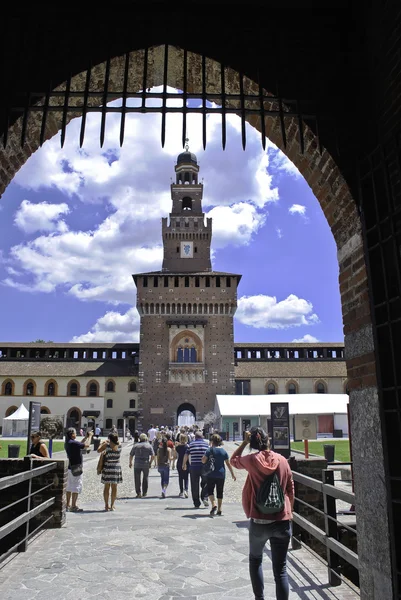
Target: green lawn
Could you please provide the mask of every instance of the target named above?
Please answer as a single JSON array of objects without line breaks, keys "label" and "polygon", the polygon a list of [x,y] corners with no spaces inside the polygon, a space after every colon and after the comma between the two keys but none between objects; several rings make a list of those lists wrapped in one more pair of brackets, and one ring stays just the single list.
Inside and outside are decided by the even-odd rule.
[{"label": "green lawn", "polygon": [[[26,455],[26,440],[2,440],[0,437],[0,458],[8,458],[8,445],[20,445],[20,449],[19,456],[20,458]],[[60,440],[53,442],[53,453],[55,452],[64,450],[64,442]],[[45,442],[47,446],[48,446],[48,442]]]},{"label": "green lawn", "polygon": [[[335,460],[342,462],[349,462],[350,460],[349,440],[334,440],[326,439],[323,441],[309,441],[309,453],[324,456],[323,445],[335,445]],[[291,442],[291,448],[300,451],[304,452],[304,442]]]}]

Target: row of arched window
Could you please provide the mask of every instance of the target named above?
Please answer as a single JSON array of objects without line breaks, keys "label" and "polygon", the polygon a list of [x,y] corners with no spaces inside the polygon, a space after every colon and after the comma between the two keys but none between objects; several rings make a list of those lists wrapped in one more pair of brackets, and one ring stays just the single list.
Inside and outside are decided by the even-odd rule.
[{"label": "row of arched window", "polygon": [[[299,393],[298,383],[294,382],[288,382],[286,386],[286,394],[295,394]],[[272,382],[268,382],[266,385],[266,394],[271,395],[278,393],[278,387],[276,383]],[[315,387],[315,393],[327,393],[327,388],[325,382],[316,382]]]},{"label": "row of arched window", "polygon": [[[58,396],[58,383],[54,380],[49,380],[45,383],[44,390],[44,396]],[[67,385],[67,396],[81,396],[81,387],[79,381],[75,380],[71,380]],[[23,395],[28,396],[33,396],[37,395],[36,386],[36,381],[29,379],[23,384]],[[100,387],[97,381],[93,380],[87,383],[85,396],[89,396],[94,397],[99,396],[99,391]],[[1,393],[6,396],[12,396],[15,392],[15,385],[13,379],[8,379],[3,382]],[[104,389],[108,392],[115,392],[115,384],[114,380],[108,380]],[[128,392],[137,392],[137,385],[136,381],[130,381],[128,385]]]},{"label": "row of arched window", "polygon": [[235,310],[235,307],[228,303],[214,304],[201,303],[197,304],[188,303],[166,303],[168,304],[160,303],[141,303],[139,307],[140,314],[169,314],[173,315],[180,314],[188,314],[229,315],[234,314]]}]

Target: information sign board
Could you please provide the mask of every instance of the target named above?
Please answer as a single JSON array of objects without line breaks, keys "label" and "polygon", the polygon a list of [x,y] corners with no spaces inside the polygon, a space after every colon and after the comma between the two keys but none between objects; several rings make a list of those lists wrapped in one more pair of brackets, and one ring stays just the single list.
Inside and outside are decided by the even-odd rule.
[{"label": "information sign board", "polygon": [[290,436],[289,413],[289,402],[270,402],[271,410],[272,436],[272,449],[276,452],[287,458],[290,456]]}]

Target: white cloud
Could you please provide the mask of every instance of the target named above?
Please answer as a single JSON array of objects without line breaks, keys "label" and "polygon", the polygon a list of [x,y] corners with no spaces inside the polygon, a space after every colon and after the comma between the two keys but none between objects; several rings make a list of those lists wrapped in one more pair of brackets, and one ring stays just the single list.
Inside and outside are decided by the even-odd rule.
[{"label": "white cloud", "polygon": [[267,139],[267,151],[269,158],[272,172],[284,173],[293,177],[298,178],[302,177],[301,173],[291,160],[283,153],[282,153],[274,143]]},{"label": "white cloud", "polygon": [[244,202],[229,206],[219,206],[212,209],[206,216],[212,218],[214,247],[219,248],[225,247],[230,244],[236,246],[249,244],[253,236],[264,224],[266,220],[266,214],[257,211],[256,207],[250,204]]},{"label": "white cloud", "polygon": [[304,216],[305,216],[306,211],[306,207],[302,205],[298,204],[293,204],[289,209],[289,213],[295,215],[293,214],[298,214]]},{"label": "white cloud", "polygon": [[294,339],[291,341],[294,343],[315,343],[320,341],[315,337],[309,334],[305,334],[302,338]]},{"label": "white cloud", "polygon": [[95,325],[86,333],[78,336],[74,336],[70,341],[74,343],[82,343],[101,342],[105,343],[118,342],[139,342],[139,323],[140,325],[139,315],[136,308],[131,308],[124,314],[114,311],[110,311],[96,321]]},{"label": "white cloud", "polygon": [[277,302],[277,298],[260,294],[255,296],[243,296],[238,301],[238,308],[235,316],[237,320],[246,325],[256,328],[284,329],[304,325],[311,325],[319,322],[318,316],[313,311],[313,306],[309,301],[299,298],[295,295],[291,294],[284,300]]},{"label": "white cloud", "polygon": [[277,227],[276,230],[277,236],[280,240],[283,236],[283,232],[282,229]]},{"label": "white cloud", "polygon": [[67,227],[64,221],[60,220],[60,216],[68,214],[70,210],[69,206],[65,203],[57,204],[52,204],[47,202],[43,202],[35,204],[25,199],[22,202],[15,214],[14,223],[17,227],[27,233],[33,233],[39,231],[51,232],[54,231],[65,231]]},{"label": "white cloud", "polygon": [[80,232],[68,232],[39,237],[25,244],[21,244],[12,248],[11,255],[15,262],[30,275],[29,283],[16,281],[10,277],[2,281],[5,285],[19,289],[25,292],[52,292],[58,287],[81,300],[99,300],[114,304],[123,303],[132,304],[135,300],[135,286],[131,277],[132,273],[155,270],[160,268],[162,256],[162,249],[160,245],[146,245],[147,227],[138,227],[138,223],[132,220],[121,228],[116,213],[106,219],[95,231]]}]

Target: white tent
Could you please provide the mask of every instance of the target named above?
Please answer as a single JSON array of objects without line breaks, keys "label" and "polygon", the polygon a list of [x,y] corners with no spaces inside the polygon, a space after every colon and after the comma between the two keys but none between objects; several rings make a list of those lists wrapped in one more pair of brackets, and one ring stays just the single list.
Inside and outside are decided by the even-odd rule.
[{"label": "white tent", "polygon": [[348,395],[344,394],[278,394],[274,395],[216,395],[215,413],[219,416],[266,416],[270,417],[270,402],[289,402],[289,415],[318,414],[316,415],[333,414],[347,414],[347,406],[349,399]]},{"label": "white tent", "polygon": [[223,421],[227,430],[232,427],[234,422],[241,432],[244,418],[253,425],[262,424],[266,428],[266,422],[270,417],[270,402],[289,402],[290,425],[292,428],[292,417],[299,415],[314,415],[318,418],[325,415],[333,416],[334,429],[339,430],[348,435],[347,405],[350,400],[347,394],[316,394],[287,394],[265,395],[217,395],[216,398],[214,411],[217,417],[220,428],[224,430]]},{"label": "white tent", "polygon": [[7,417],[3,418],[3,426],[2,433],[3,437],[22,437],[27,436],[28,432],[29,411],[26,408],[23,403],[22,403],[18,409],[12,414]]}]

